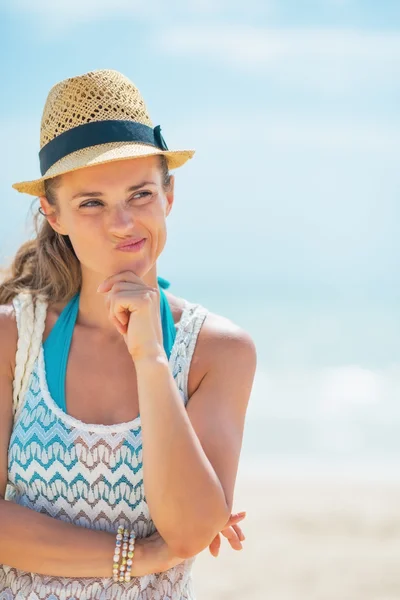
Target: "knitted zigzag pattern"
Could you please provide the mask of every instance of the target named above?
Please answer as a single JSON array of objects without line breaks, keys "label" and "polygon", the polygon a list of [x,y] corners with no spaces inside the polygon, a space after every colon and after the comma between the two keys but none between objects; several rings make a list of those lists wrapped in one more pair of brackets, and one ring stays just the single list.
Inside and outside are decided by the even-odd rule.
[{"label": "knitted zigzag pattern", "polygon": [[[61,411],[50,395],[47,388],[42,341],[47,305],[41,298],[34,304],[29,296],[20,294],[14,301],[19,332],[14,388],[14,424],[9,447],[7,499],[49,516],[87,528],[115,532],[120,524],[133,527],[138,538],[148,537],[156,530],[146,501],[143,479],[142,436],[140,417],[130,422],[113,425],[86,424]],[[88,578],[80,579],[46,576],[29,573],[4,565],[0,565],[0,600],[14,600],[21,598],[29,600],[115,600],[194,600],[191,573],[192,558],[165,572],[132,579],[129,584],[114,583],[111,578]],[[178,328],[169,363],[184,404],[188,401],[187,384],[190,365],[198,334],[208,311],[200,305],[186,303]]]}]

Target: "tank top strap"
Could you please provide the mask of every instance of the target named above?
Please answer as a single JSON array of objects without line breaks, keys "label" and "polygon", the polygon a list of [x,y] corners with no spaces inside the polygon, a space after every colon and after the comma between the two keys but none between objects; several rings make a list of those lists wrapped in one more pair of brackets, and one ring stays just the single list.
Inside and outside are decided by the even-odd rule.
[{"label": "tank top strap", "polygon": [[160,311],[162,327],[163,339],[163,344],[164,350],[169,360],[171,353],[172,349],[174,345],[176,337],[176,329],[172,312],[167,298],[163,290],[163,286],[159,285],[160,293]]},{"label": "tank top strap", "polygon": [[69,352],[79,308],[79,294],[76,294],[67,304],[63,309],[43,345],[47,384],[51,396],[59,407],[66,413],[65,384],[65,379]]},{"label": "tank top strap", "polygon": [[183,396],[185,405],[186,405],[189,399],[188,392],[188,379],[192,359],[200,331],[205,319],[209,313],[209,310],[200,304],[195,304],[185,300],[185,305],[183,309],[178,329],[177,338],[170,357],[170,363],[172,364],[173,374],[179,389]]},{"label": "tank top strap", "polygon": [[31,293],[19,293],[13,300],[13,305],[16,317],[18,333],[18,338],[13,386],[13,415],[15,420],[18,414],[21,403],[20,399],[24,397],[28,387],[33,367],[36,360],[39,355],[45,323],[47,310],[47,301],[43,298],[39,296],[34,301]]}]

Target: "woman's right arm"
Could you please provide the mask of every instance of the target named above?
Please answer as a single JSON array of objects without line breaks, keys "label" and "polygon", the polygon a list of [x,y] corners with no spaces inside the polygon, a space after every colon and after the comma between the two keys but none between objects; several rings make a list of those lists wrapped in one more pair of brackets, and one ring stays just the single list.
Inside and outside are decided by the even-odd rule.
[{"label": "woman's right arm", "polygon": [[[115,544],[115,534],[85,528],[58,520],[17,504],[4,500],[7,481],[8,463],[8,448],[12,427],[12,393],[17,342],[17,329],[13,309],[9,306],[0,306],[0,563],[26,571],[41,574],[75,578],[90,577],[112,577],[112,566]],[[140,576],[164,571],[183,561],[184,559],[171,556],[165,543],[158,535],[149,538],[136,540],[131,576]]]}]

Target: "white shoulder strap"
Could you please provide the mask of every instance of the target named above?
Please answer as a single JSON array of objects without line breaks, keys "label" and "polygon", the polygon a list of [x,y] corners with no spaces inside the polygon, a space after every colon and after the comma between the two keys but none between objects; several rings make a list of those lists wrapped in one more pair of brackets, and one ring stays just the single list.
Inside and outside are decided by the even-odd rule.
[{"label": "white shoulder strap", "polygon": [[178,334],[171,355],[171,361],[173,365],[173,374],[179,389],[183,394],[185,406],[188,401],[188,379],[191,362],[199,333],[205,319],[209,312],[208,309],[199,304],[195,304],[187,301],[181,316],[181,321]]},{"label": "white shoulder strap", "polygon": [[39,298],[34,302],[30,293],[20,293],[15,297],[13,301],[16,316],[18,331],[18,339],[15,369],[15,375],[13,385],[13,408],[14,420],[17,414],[20,401],[24,396],[27,390],[34,363],[39,354],[45,323],[47,308],[47,303],[43,298]]}]

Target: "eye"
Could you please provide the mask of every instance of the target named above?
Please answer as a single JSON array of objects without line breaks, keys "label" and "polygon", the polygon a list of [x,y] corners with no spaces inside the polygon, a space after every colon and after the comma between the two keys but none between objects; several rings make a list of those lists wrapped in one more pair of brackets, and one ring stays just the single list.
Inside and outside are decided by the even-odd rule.
[{"label": "eye", "polygon": [[85,207],[98,206],[102,205],[100,204],[102,203],[97,200],[90,200],[90,201],[80,204],[80,208]]},{"label": "eye", "polygon": [[[145,200],[145,201],[151,197],[152,196],[152,192],[148,191],[142,191],[134,194],[130,199],[131,200]],[[88,207],[88,208],[101,206],[104,204],[100,201],[96,200],[91,200],[83,202],[79,206],[80,208],[84,208]]]},{"label": "eye", "polygon": [[133,200],[147,199],[152,196],[152,193],[148,191],[142,191],[135,193],[132,197]]}]

